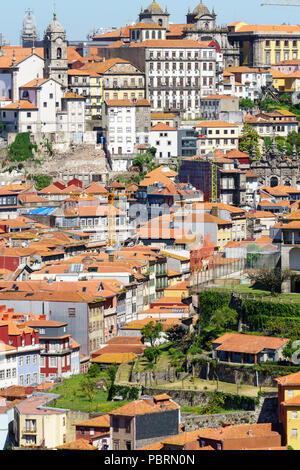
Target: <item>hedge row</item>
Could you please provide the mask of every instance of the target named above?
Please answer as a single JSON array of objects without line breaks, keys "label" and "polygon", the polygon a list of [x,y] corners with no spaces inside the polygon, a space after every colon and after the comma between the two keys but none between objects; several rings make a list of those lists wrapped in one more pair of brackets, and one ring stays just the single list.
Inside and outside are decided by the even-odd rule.
[{"label": "hedge row", "polygon": [[274,303],[266,301],[244,300],[242,306],[243,315],[245,320],[253,316],[259,315],[271,317],[300,317],[300,304]]}]

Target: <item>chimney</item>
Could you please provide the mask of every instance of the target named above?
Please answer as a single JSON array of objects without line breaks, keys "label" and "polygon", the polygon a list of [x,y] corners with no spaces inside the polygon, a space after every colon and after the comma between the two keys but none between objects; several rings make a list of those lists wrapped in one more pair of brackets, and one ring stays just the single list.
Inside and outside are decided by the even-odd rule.
[{"label": "chimney", "polygon": [[253,433],[251,429],[249,429],[248,434],[250,437],[253,437]]},{"label": "chimney", "polygon": [[7,321],[9,318],[9,317],[8,313],[4,313],[6,314],[3,314],[3,321]]},{"label": "chimney", "polygon": [[39,319],[42,320],[46,320],[46,315],[40,315]]}]

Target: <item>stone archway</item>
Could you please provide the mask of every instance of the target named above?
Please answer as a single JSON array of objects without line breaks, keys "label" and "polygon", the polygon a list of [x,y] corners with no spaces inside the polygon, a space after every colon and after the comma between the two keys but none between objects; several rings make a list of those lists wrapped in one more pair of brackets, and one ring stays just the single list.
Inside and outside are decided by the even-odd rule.
[{"label": "stone archway", "polygon": [[300,271],[300,244],[299,247],[292,248],[289,253],[289,268],[294,271]]}]

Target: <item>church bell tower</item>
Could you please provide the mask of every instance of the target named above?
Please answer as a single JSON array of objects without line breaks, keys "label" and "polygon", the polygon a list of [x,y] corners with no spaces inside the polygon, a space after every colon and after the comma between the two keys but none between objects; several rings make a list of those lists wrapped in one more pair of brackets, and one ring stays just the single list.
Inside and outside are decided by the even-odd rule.
[{"label": "church bell tower", "polygon": [[66,89],[68,85],[68,69],[67,46],[66,32],[60,23],[56,20],[56,15],[54,12],[53,20],[45,31],[44,40],[44,55],[45,65],[44,74],[45,78],[51,78],[62,84]]}]

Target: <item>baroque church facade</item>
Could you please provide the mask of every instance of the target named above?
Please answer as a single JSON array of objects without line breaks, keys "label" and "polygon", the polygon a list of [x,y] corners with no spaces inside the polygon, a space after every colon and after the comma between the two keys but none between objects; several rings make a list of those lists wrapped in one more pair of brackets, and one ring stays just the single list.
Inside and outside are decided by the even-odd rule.
[{"label": "baroque church facade", "polygon": [[225,68],[239,66],[240,60],[240,56],[239,41],[230,41],[229,36],[229,29],[226,27],[217,26],[217,16],[214,10],[210,11],[201,1],[200,4],[191,12],[189,11],[187,15],[187,28],[185,34],[185,39],[190,39],[202,41],[212,40],[218,44],[224,56],[224,64]]},{"label": "baroque church facade", "polygon": [[[189,10],[186,16],[186,24],[183,29],[181,38],[200,41],[212,41],[216,42],[224,56],[224,64],[225,68],[239,66],[240,60],[240,55],[239,42],[229,40],[229,27],[222,27],[217,25],[217,16],[214,10],[210,11],[203,3],[201,0],[200,4],[194,8],[192,12]],[[153,22],[165,28],[167,33],[171,31],[170,15],[167,9],[164,11],[154,0],[148,7],[140,12],[138,21],[148,23]]]},{"label": "baroque church facade", "polygon": [[300,181],[300,160],[294,147],[292,156],[287,157],[284,148],[282,154],[278,149],[276,141],[274,139],[271,150],[267,152],[264,144],[261,158],[258,160],[253,159],[251,165],[251,169],[258,177],[258,182],[263,185],[273,187],[280,185],[290,186],[295,188],[299,187]]}]

